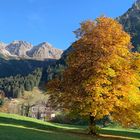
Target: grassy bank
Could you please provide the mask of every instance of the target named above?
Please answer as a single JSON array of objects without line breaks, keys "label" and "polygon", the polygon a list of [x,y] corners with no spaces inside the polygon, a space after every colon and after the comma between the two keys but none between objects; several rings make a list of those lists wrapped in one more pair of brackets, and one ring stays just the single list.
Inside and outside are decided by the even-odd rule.
[{"label": "grassy bank", "polygon": [[109,140],[134,139],[139,139],[140,137],[140,130],[125,129],[119,128],[105,128],[101,130],[101,135],[100,137],[96,137],[88,136],[87,134],[86,127],[84,126],[77,126],[71,125],[57,124],[46,122],[45,122],[31,118],[20,116],[17,115],[0,113],[0,140],[46,140],[97,140],[95,139],[102,140]]}]

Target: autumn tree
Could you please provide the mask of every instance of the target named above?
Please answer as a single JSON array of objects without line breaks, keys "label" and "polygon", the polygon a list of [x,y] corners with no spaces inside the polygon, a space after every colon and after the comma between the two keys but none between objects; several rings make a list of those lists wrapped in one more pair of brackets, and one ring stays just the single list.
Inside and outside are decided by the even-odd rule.
[{"label": "autumn tree", "polygon": [[67,62],[68,66],[64,72],[61,78],[54,79],[48,83],[48,90],[50,93],[50,100],[52,104],[65,110],[75,114],[79,114],[85,117],[89,117],[90,123],[90,133],[96,135],[96,120],[102,119],[103,117],[108,115],[114,120],[126,126],[139,126],[140,120],[140,90],[139,92],[140,80],[139,74],[140,68],[140,60],[139,54],[132,53],[131,50],[130,36],[125,32],[120,24],[116,21],[110,18],[105,17],[101,17],[93,21],[88,21],[81,23],[81,27],[77,30],[75,32],[78,39],[72,46],[74,49],[68,57]]}]

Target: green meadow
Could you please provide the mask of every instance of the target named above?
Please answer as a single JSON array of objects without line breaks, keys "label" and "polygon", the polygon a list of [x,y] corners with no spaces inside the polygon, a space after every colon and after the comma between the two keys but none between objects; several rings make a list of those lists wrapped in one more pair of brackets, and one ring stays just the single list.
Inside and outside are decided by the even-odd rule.
[{"label": "green meadow", "polygon": [[80,126],[61,124],[57,124],[48,122],[44,122],[40,120],[35,119],[26,117],[24,117],[17,115],[10,114],[0,113],[0,140],[120,140],[127,139],[127,140],[131,139],[138,140],[140,137],[140,130],[127,129],[117,128],[105,128],[100,130],[101,134],[98,137],[92,136],[87,135],[87,126]]}]

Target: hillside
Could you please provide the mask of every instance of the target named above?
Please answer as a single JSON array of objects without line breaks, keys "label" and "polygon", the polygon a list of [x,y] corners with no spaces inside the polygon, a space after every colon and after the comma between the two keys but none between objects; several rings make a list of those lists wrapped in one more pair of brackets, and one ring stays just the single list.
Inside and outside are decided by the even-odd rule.
[{"label": "hillside", "polygon": [[50,44],[46,42],[44,42],[38,45],[34,46],[31,44],[27,42],[23,41],[13,41],[12,43],[8,44],[6,44],[2,42],[0,42],[0,69],[1,73],[0,74],[0,78],[8,77],[13,76],[19,75],[26,76],[37,68],[41,68],[46,69],[49,65],[54,64],[57,59],[59,59],[63,51],[60,50],[55,48]]},{"label": "hillside", "polygon": [[132,44],[133,44],[135,48],[132,50],[137,51],[139,51],[140,53],[140,0],[137,0],[132,6],[132,7],[128,9],[128,11],[121,16],[116,19],[123,25],[123,26],[126,32],[130,33],[130,34],[132,38]]},{"label": "hillside", "polygon": [[20,74],[24,76],[30,73],[34,70],[39,67],[41,68],[45,68],[46,67],[52,63],[56,61],[54,60],[43,61],[35,60],[24,60],[26,59],[18,60],[14,59],[10,60],[5,60],[7,59],[0,58],[0,77],[5,77],[14,76],[18,74]]},{"label": "hillside", "polygon": [[[26,140],[24,139],[31,140],[56,140],[92,140],[97,139],[97,137],[87,136],[85,131],[86,127],[84,126],[77,126],[62,124],[57,124],[46,122],[45,122],[31,118],[24,117],[16,115],[0,113],[0,139],[5,140]],[[121,140],[126,139],[128,140],[134,138],[132,139],[136,139],[140,137],[140,131],[138,130],[120,129],[110,128],[106,128],[102,130],[101,131],[102,135],[98,137],[101,140]]]}]

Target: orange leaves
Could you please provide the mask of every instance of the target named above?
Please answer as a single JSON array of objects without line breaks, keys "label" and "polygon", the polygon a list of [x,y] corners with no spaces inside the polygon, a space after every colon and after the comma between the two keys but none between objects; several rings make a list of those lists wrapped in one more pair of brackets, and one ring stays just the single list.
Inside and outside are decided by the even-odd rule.
[{"label": "orange leaves", "polygon": [[[57,103],[61,104],[61,107],[66,108],[72,111],[76,110],[76,112],[85,116],[92,114],[96,119],[100,119],[106,115],[112,115],[112,118],[116,119],[116,120],[126,124],[132,119],[131,123],[137,120],[130,116],[134,113],[138,115],[138,105],[140,105],[140,94],[139,90],[140,82],[140,78],[139,74],[140,70],[140,55],[135,53],[134,55],[130,50],[130,36],[124,32],[121,25],[113,19],[104,17],[100,17],[95,21],[91,21],[83,22],[80,27],[76,32],[79,38],[73,45],[74,51],[69,55],[68,60],[68,67],[65,71],[62,79],[54,82],[49,88],[55,92],[61,92],[59,99],[56,93],[53,97],[57,99]],[[122,114],[121,119],[116,115]],[[127,123],[123,117],[126,117]]]}]

